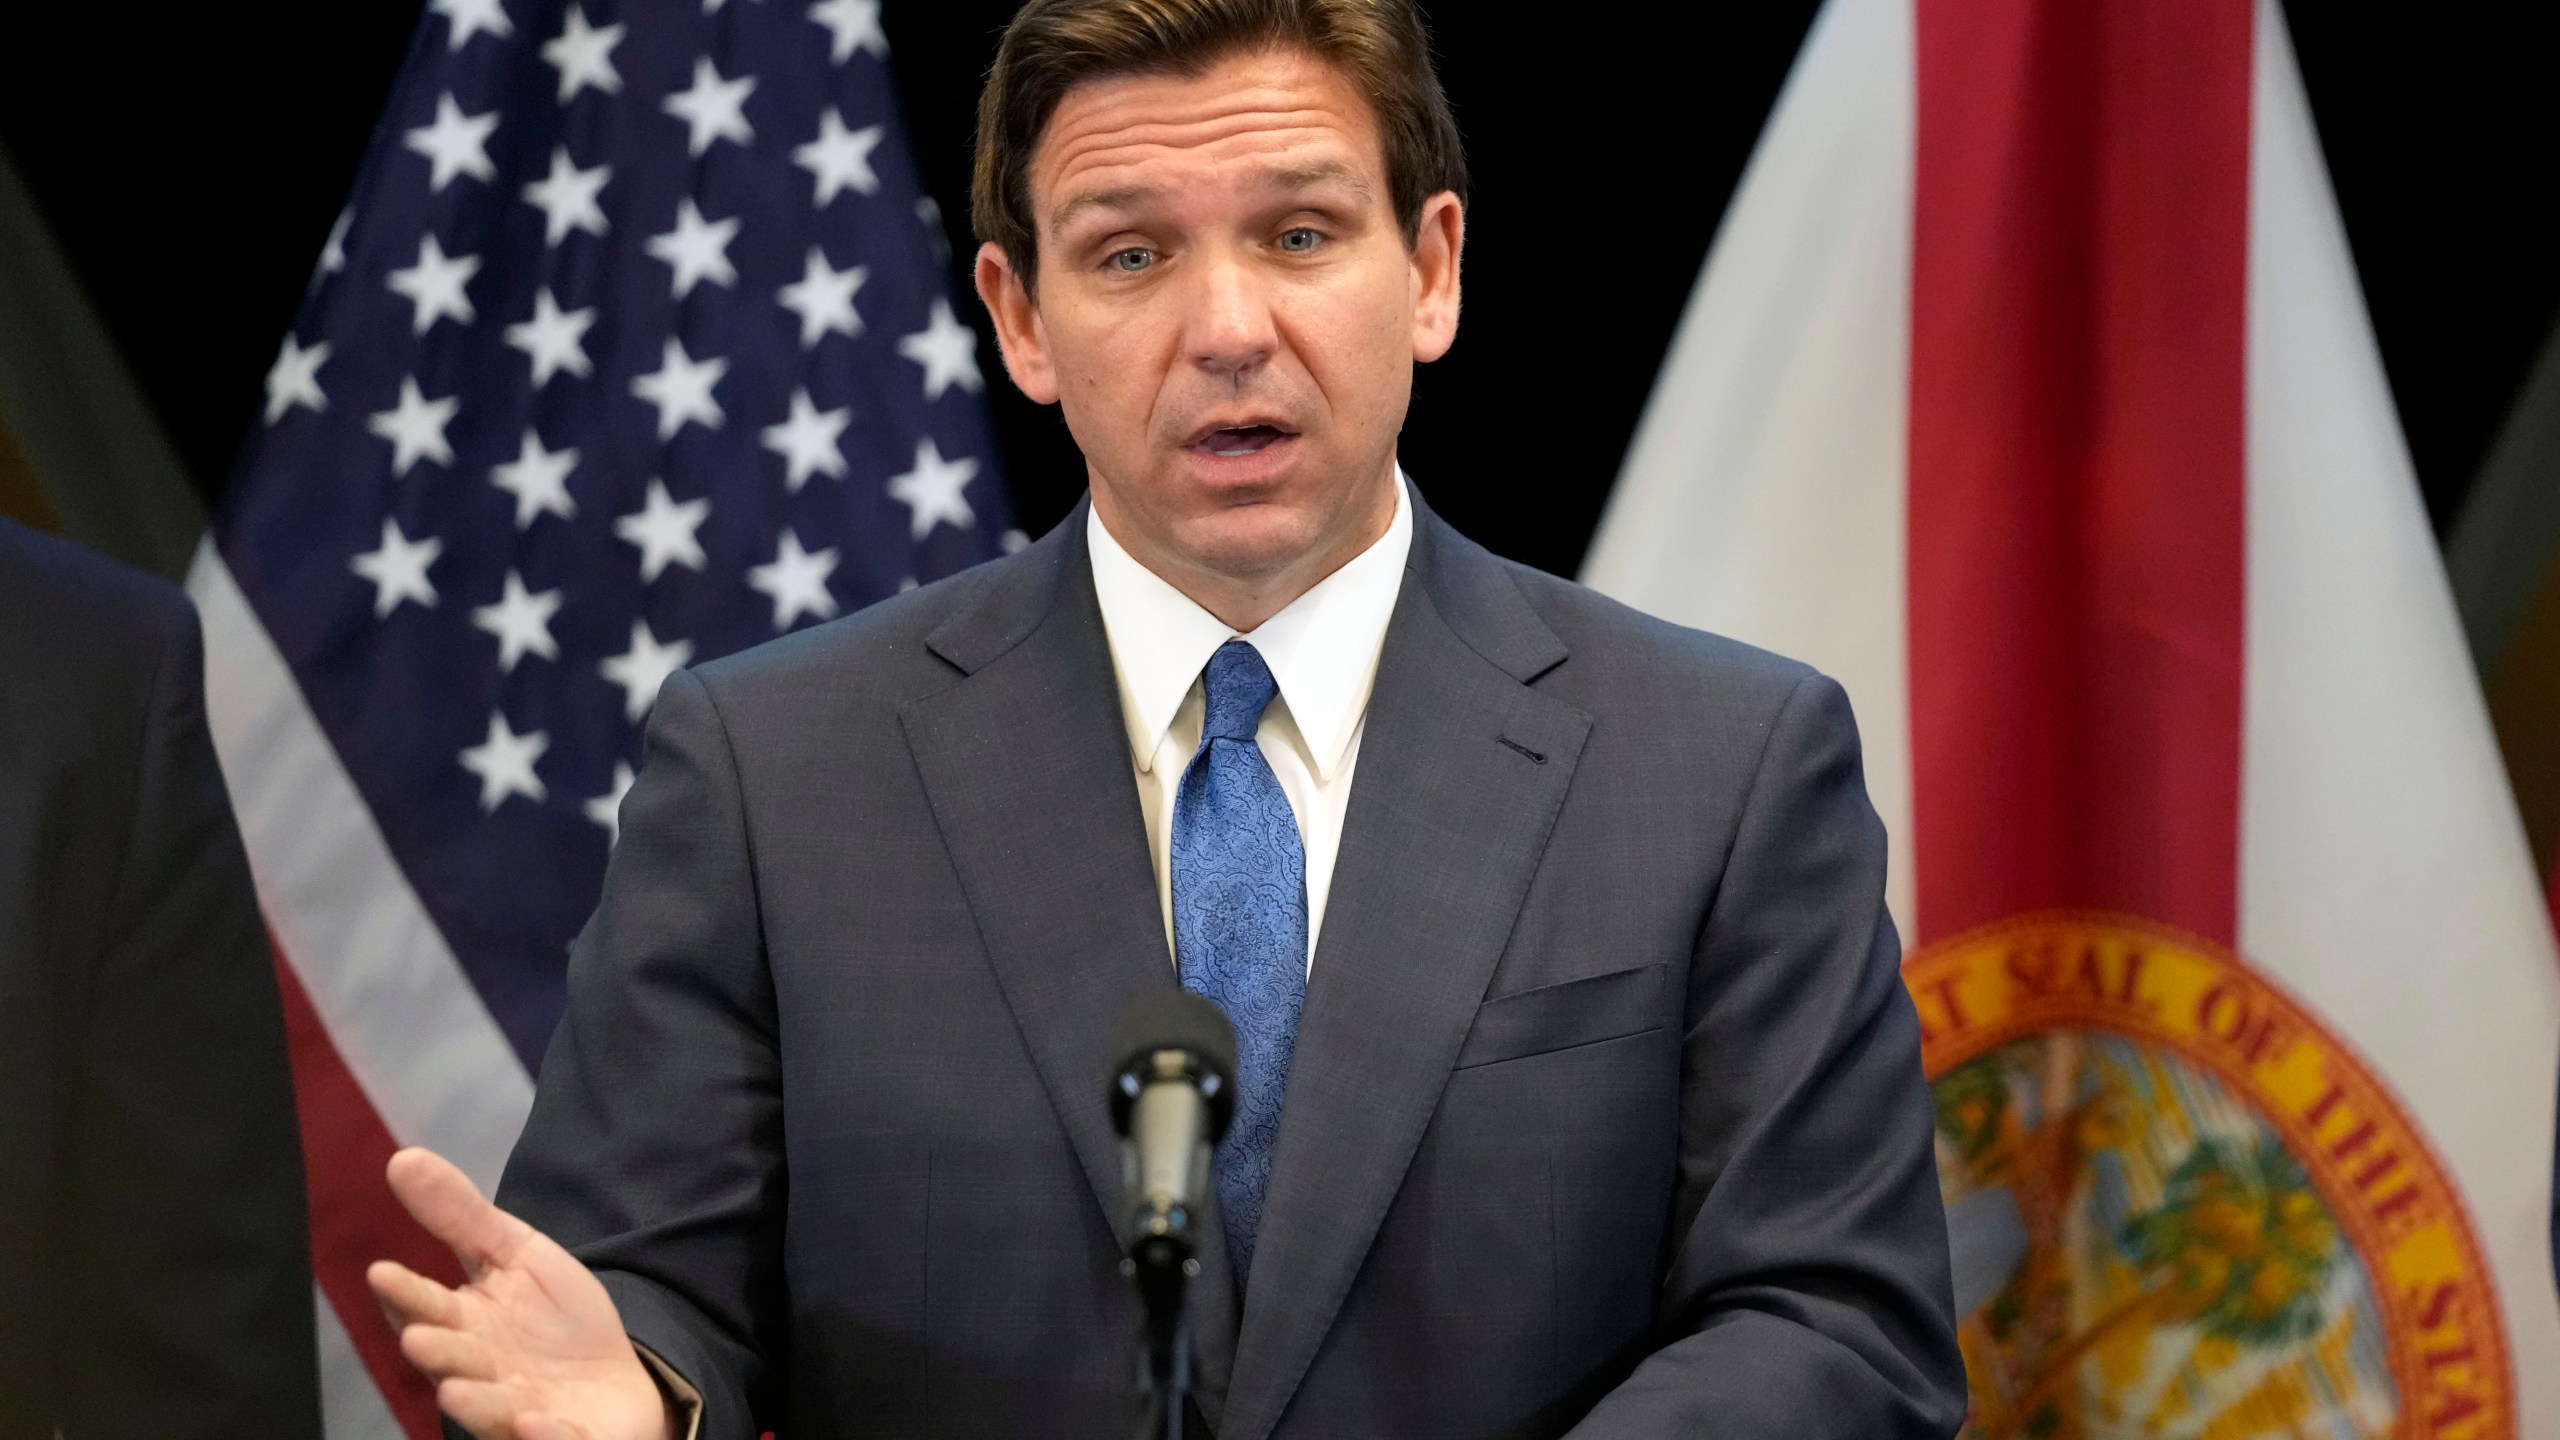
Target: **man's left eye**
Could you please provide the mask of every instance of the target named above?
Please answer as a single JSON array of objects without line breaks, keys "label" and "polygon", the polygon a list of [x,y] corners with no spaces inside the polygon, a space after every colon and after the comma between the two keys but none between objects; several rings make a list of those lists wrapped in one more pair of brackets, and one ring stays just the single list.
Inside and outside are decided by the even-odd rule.
[{"label": "man's left eye", "polygon": [[1283,232],[1279,239],[1280,247],[1286,252],[1296,254],[1309,253],[1319,245],[1321,236],[1311,228],[1299,227]]}]

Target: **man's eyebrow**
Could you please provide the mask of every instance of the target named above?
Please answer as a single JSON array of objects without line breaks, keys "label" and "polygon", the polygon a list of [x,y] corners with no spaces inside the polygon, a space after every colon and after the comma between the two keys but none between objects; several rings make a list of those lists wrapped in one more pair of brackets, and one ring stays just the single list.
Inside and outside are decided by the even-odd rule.
[{"label": "man's eyebrow", "polygon": [[1364,199],[1370,194],[1370,187],[1365,177],[1353,166],[1337,161],[1327,161],[1271,172],[1268,181],[1268,188],[1287,191],[1305,189],[1329,183],[1342,185]]},{"label": "man's eyebrow", "polygon": [[[1262,188],[1287,193],[1334,183],[1344,187],[1363,200],[1372,193],[1369,183],[1356,167],[1334,160],[1266,172]],[[1126,210],[1137,208],[1161,193],[1158,186],[1123,186],[1083,192],[1070,199],[1048,223],[1052,238],[1062,236],[1070,222],[1087,210]]]},{"label": "man's eyebrow", "polygon": [[1052,219],[1049,227],[1053,238],[1062,235],[1069,222],[1082,212],[1089,209],[1127,210],[1155,197],[1160,191],[1153,186],[1125,186],[1084,192],[1069,200]]}]

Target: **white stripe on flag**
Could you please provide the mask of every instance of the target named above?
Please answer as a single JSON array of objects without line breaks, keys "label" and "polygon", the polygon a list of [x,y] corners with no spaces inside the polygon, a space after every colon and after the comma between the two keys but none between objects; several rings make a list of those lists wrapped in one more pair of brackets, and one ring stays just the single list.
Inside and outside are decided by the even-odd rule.
[{"label": "white stripe on flag", "polygon": [[387,1405],[333,1305],[315,1285],[314,1300],[316,1308],[323,1428],[327,1440],[410,1440]]},{"label": "white stripe on flag", "polygon": [[2560,1436],[2560,1320],[2548,1250],[2555,1067],[2560,1067],[2560,986],[2549,925],[2382,368],[2283,20],[2272,0],[2259,0],[2256,29],[2248,317],[2249,633],[2240,908],[2241,951],[2304,996],[2384,1073],[2457,1178],[2501,1287],[2524,1435]]},{"label": "white stripe on flag", "polygon": [[395,1140],[439,1151],[491,1193],[531,1104],[532,1083],[396,862],[378,826],[299,691],[288,667],[208,538],[188,581],[205,630],[207,715],[242,829],[265,916],[349,1070]]},{"label": "white stripe on flag", "polygon": [[1890,833],[1888,901],[1904,936],[1913,934],[1912,796],[1905,633],[1905,517],[1915,73],[1910,0],[1833,0],[1822,9],[1758,144],[1679,329],[1585,567],[1584,580],[1605,593],[1661,617],[1731,636],[1814,664],[1844,684],[1859,719],[1869,792]]}]

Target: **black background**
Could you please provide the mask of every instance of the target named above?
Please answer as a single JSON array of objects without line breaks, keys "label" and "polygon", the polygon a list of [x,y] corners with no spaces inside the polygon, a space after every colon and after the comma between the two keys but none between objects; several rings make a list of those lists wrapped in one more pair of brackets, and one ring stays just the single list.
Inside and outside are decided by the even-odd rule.
[{"label": "black background", "polygon": [[[1815,8],[1813,0],[1707,0],[1680,6],[1438,4],[1432,10],[1443,70],[1475,168],[1463,336],[1450,358],[1423,370],[1402,453],[1444,515],[1497,550],[1562,573],[1576,568],[1725,203]],[[14,4],[0,20],[0,134],[199,486],[217,497],[259,401],[261,384],[418,20],[415,0],[242,0],[220,5],[83,3]],[[2387,8],[2313,0],[2287,9],[2405,430],[2438,527],[2448,525],[2560,303],[2560,4],[2510,3]],[[965,180],[974,94],[1012,0],[886,0],[894,68],[925,177],[954,227],[954,294],[966,296]],[[1021,522],[1035,533],[1066,512],[1084,480],[1062,425],[1009,390],[989,350],[995,417]]]}]

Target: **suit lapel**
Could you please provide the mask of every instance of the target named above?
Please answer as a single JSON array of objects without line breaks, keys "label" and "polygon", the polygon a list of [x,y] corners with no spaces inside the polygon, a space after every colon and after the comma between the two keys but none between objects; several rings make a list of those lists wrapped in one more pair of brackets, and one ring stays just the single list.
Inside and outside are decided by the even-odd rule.
[{"label": "suit lapel", "polygon": [[1524,683],[1564,659],[1564,650],[1494,560],[1423,510],[1369,705],[1347,820],[1299,1031],[1254,1270],[1264,1276],[1247,1299],[1220,1431],[1225,1440],[1264,1440],[1277,1424],[1333,1321],[1426,1128],[1536,869],[1589,728],[1589,717]]},{"label": "suit lapel", "polygon": [[[1123,1199],[1119,1146],[1106,1109],[1107,1047],[1120,1017],[1142,994],[1174,983],[1108,644],[1093,591],[1081,509],[996,576],[979,599],[930,635],[927,646],[964,673],[959,683],[908,703],[899,716],[932,809],[1006,1001],[1112,1232],[1118,1233]],[[1219,1237],[1204,1238],[1204,1271],[1193,1305],[1206,1411],[1214,1423],[1232,1349],[1235,1304]]]}]

